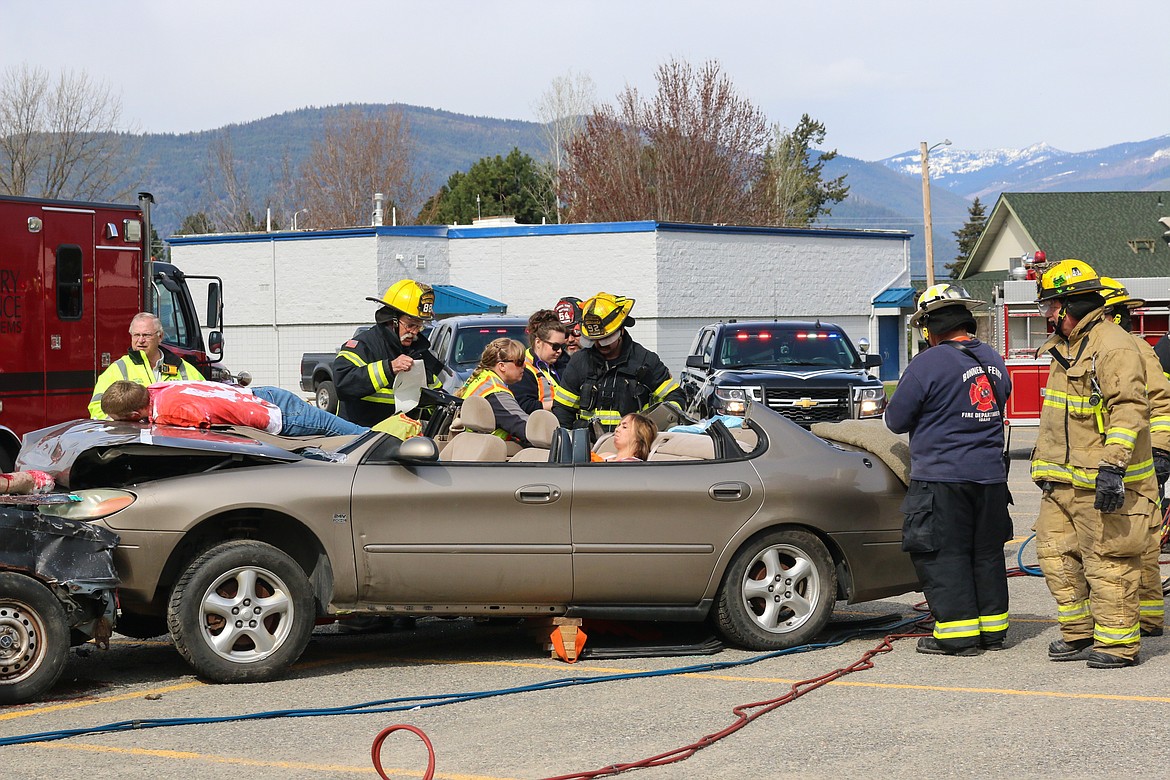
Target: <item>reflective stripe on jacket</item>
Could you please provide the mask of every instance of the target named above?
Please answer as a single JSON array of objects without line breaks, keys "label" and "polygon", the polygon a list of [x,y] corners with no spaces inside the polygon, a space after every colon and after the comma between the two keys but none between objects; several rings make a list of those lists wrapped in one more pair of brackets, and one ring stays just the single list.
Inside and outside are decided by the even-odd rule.
[{"label": "reflective stripe on jacket", "polygon": [[101,410],[101,400],[106,389],[115,381],[126,380],[145,386],[149,386],[161,381],[203,381],[204,377],[197,369],[169,350],[161,348],[163,357],[157,374],[143,351],[133,351],[115,361],[98,377],[88,409],[91,419],[107,419],[107,415]]},{"label": "reflective stripe on jacket", "polygon": [[1152,460],[1145,366],[1131,335],[1096,309],[1077,324],[1067,341],[1057,333],[1038,350],[1039,355],[1053,349],[1070,364],[1066,368],[1060,360],[1052,359],[1031,468],[1032,480],[1067,483],[1082,489],[1095,489],[1097,468],[1104,462],[1125,469],[1125,486],[1156,502],[1157,490]]}]

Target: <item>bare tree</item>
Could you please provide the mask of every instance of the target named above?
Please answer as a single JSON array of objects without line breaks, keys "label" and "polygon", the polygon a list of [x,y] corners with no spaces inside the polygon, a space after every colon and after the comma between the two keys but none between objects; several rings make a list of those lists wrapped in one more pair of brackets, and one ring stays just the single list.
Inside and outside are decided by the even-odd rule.
[{"label": "bare tree", "polygon": [[[535,106],[536,116],[541,125],[546,156],[540,168],[553,193],[561,191],[561,177],[567,163],[567,148],[569,143],[583,128],[588,114],[595,104],[596,89],[591,76],[570,71],[564,75],[554,78]],[[555,222],[561,222],[561,210],[559,202],[556,207]]]},{"label": "bare tree", "polygon": [[211,214],[210,219],[223,232],[250,232],[262,230],[266,227],[260,220],[258,204],[251,195],[246,179],[239,170],[230,131],[225,129],[209,144],[206,168],[206,183]]},{"label": "bare tree", "polygon": [[8,194],[55,198],[67,197],[90,200],[113,199],[128,193],[129,188],[117,189],[128,178],[129,162],[121,120],[121,101],[106,85],[93,82],[85,72],[62,71],[54,82],[46,70],[22,65],[7,69],[0,81],[0,190]]},{"label": "bare tree", "polygon": [[629,86],[619,96],[616,110],[605,106],[594,110],[583,131],[568,143],[568,166],[561,191],[573,220],[617,219],[622,220],[648,219],[697,222],[752,222],[759,211],[752,190],[762,177],[762,157],[767,138],[766,117],[745,98],[740,97],[716,61],[707,62],[697,71],[684,61],[670,60],[656,71],[657,92],[646,102]]},{"label": "bare tree", "polygon": [[378,116],[370,116],[355,109],[327,122],[323,139],[313,144],[309,157],[301,167],[301,174],[296,186],[296,203],[307,210],[305,225],[317,228],[344,227],[370,224],[373,194],[379,191],[386,196],[386,208],[396,207],[401,220],[417,210],[419,185],[412,166],[413,149],[408,122],[399,110],[390,109]]}]

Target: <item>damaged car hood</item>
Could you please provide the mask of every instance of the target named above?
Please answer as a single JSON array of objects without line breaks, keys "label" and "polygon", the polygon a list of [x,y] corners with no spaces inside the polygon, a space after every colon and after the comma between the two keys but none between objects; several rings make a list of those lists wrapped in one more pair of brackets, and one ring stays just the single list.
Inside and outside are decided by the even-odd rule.
[{"label": "damaged car hood", "polygon": [[54,476],[58,486],[71,490],[92,486],[114,486],[218,468],[299,461],[303,458],[298,454],[230,432],[101,420],[78,420],[31,432],[25,436],[17,462],[17,469],[44,471]]}]

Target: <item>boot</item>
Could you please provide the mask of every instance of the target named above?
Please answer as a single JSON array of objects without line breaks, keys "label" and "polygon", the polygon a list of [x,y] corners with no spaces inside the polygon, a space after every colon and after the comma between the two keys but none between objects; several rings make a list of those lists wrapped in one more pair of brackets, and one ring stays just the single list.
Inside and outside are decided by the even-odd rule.
[{"label": "boot", "polygon": [[925,654],[946,655],[950,656],[969,657],[979,655],[979,649],[974,646],[959,648],[951,648],[943,646],[940,642],[933,637],[923,637],[918,640],[916,651]]},{"label": "boot", "polygon": [[1048,646],[1048,656],[1051,661],[1067,661],[1084,660],[1086,656],[1086,651],[1093,646],[1093,638],[1085,638],[1068,642],[1062,639],[1054,641]]},{"label": "boot", "polygon": [[1115,669],[1136,666],[1139,662],[1138,658],[1129,659],[1099,651],[1091,651],[1086,658],[1088,668],[1103,669]]}]

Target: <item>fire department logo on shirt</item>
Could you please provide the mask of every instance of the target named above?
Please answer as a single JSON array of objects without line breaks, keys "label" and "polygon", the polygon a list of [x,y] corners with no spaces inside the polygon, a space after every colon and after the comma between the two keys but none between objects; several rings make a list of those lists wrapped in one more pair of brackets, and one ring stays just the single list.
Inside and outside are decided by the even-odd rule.
[{"label": "fire department logo on shirt", "polygon": [[994,405],[994,397],[991,385],[986,375],[978,375],[970,386],[969,391],[970,400],[973,406],[980,412],[986,412],[991,410]]}]

